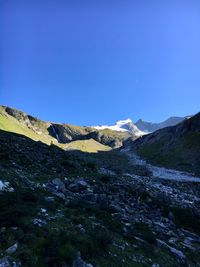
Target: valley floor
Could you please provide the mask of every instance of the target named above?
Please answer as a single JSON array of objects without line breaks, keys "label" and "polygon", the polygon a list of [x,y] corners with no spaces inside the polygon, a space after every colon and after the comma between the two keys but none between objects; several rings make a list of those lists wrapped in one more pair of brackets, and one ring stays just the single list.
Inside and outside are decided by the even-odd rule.
[{"label": "valley floor", "polygon": [[178,170],[164,168],[162,167],[154,166],[148,163],[144,160],[137,156],[134,152],[129,150],[130,149],[123,149],[120,151],[124,153],[128,156],[130,163],[132,163],[134,165],[138,165],[147,167],[147,169],[151,171],[152,175],[152,178],[158,178],[162,179],[178,181],[183,182],[195,182],[199,183],[200,181],[200,177],[196,177],[192,174],[187,172],[178,171]]},{"label": "valley floor", "polygon": [[[191,180],[192,176],[187,175],[176,171],[165,170],[160,174],[161,169],[145,163],[129,151],[118,150],[95,153],[86,153],[65,151],[53,145],[48,146],[40,142],[36,142],[24,136],[0,131],[0,256],[0,267],[7,267],[52,267],[166,267],[193,267],[200,266],[200,195],[199,180]],[[173,176],[177,179],[165,179]]]}]

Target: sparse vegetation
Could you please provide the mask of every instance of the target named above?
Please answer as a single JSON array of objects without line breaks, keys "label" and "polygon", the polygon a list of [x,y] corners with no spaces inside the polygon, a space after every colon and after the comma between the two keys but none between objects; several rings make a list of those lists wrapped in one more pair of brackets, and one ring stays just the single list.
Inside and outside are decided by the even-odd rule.
[{"label": "sparse vegetation", "polygon": [[[94,266],[111,267],[122,266],[126,267],[139,266],[151,266],[155,263],[161,266],[196,266],[199,261],[199,256],[197,252],[199,248],[199,222],[198,200],[199,192],[198,185],[190,183],[190,188],[180,183],[161,182],[155,181],[147,167],[130,164],[127,157],[117,149],[112,150],[93,140],[85,140],[73,141],[67,145],[79,150],[65,150],[54,144],[49,145],[41,141],[33,141],[31,137],[15,133],[5,129],[0,131],[0,204],[0,255],[7,256],[6,250],[14,244],[18,244],[17,250],[9,257],[14,261],[28,267],[63,266],[72,266],[76,253],[80,251],[82,260],[90,263]],[[189,242],[191,235],[195,242],[191,243],[192,249],[185,247],[185,240]],[[3,183],[9,183],[10,191],[3,188]],[[168,246],[172,247],[177,254],[173,254]],[[163,245],[159,245],[158,240],[164,241]],[[170,191],[172,187],[176,189],[176,193]],[[103,147],[106,151],[97,151]],[[162,191],[162,186],[169,191]],[[191,203],[191,194],[194,201]],[[183,198],[180,202],[179,195]],[[7,120],[2,123],[8,124]],[[176,243],[172,242],[174,237]],[[180,257],[184,255],[184,260]],[[191,142],[188,146],[192,146]]]},{"label": "sparse vegetation", "polygon": [[138,139],[133,145],[135,151],[142,157],[154,164],[167,167],[185,171],[193,172],[197,175],[200,175],[200,162],[199,158],[200,152],[200,131],[197,125],[199,120],[200,115],[198,113],[196,116],[183,122],[179,125],[162,129],[156,132]]}]

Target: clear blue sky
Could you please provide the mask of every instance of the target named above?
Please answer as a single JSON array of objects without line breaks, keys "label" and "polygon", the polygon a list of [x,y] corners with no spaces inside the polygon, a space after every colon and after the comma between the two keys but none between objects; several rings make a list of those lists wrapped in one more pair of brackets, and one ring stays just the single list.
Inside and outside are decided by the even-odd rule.
[{"label": "clear blue sky", "polygon": [[45,120],[71,123],[81,125],[106,124],[129,117],[135,120],[141,118],[151,121],[160,121],[172,115],[183,115],[192,114],[200,111],[200,1],[184,0],[163,1],[135,0],[45,0],[0,0],[0,100],[1,104],[15,107]]}]

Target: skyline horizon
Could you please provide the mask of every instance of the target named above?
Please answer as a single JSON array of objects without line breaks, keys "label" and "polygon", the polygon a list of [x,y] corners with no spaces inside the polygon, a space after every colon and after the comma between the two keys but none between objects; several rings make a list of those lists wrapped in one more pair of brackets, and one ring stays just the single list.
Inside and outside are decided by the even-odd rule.
[{"label": "skyline horizon", "polygon": [[110,126],[115,124],[120,121],[132,120],[131,121],[133,124],[137,123],[137,121],[141,120],[148,123],[161,123],[169,119],[169,118],[178,117],[178,118],[191,117],[195,115],[200,112],[200,110],[193,114],[181,115],[172,114],[172,115],[167,117],[162,120],[158,121],[149,120],[145,120],[144,118],[139,117],[135,119],[134,119],[130,116],[122,118],[119,118],[114,121],[111,121],[107,123],[104,122],[95,124],[94,123],[89,125],[85,124],[79,124],[71,123],[67,121],[62,121],[47,119],[39,117],[41,116],[35,115],[19,108],[5,104],[0,103],[0,106],[3,106],[18,110],[19,111],[23,112],[28,115],[35,117],[40,120],[47,122],[53,123],[64,124],[70,124],[76,126],[96,127],[97,126]]}]

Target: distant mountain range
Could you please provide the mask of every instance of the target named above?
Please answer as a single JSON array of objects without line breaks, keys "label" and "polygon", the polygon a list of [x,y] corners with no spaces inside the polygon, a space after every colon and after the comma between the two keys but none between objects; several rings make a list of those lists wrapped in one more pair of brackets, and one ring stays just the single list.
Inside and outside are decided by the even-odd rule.
[{"label": "distant mountain range", "polygon": [[138,128],[139,130],[144,132],[149,133],[156,131],[163,128],[176,125],[186,119],[188,117],[171,117],[166,120],[162,122],[158,123],[147,122],[142,120],[143,119],[139,119],[135,124]]},{"label": "distant mountain range", "polygon": [[188,117],[171,117],[166,120],[162,122],[158,123],[147,122],[140,119],[135,123],[130,119],[122,120],[117,121],[114,125],[106,125],[94,126],[92,127],[98,130],[109,129],[114,131],[129,132],[132,134],[134,134],[136,136],[141,136],[145,134],[153,132],[163,128],[176,125],[186,119]]},{"label": "distant mountain range", "polygon": [[94,126],[88,127],[76,126],[64,123],[60,123],[46,122],[13,108],[5,106],[0,106],[0,129],[16,133],[22,134],[34,140],[43,142],[49,144],[54,144],[65,149],[73,149],[73,148],[91,152],[99,150],[106,150],[122,146],[123,142],[129,138],[133,140],[150,132],[153,132],[161,128],[174,125],[184,120],[186,118],[178,117],[172,117],[165,121],[160,123],[151,123],[138,120],[135,124],[131,119],[121,120],[117,121],[115,124],[111,125]]}]

